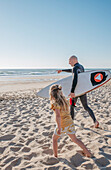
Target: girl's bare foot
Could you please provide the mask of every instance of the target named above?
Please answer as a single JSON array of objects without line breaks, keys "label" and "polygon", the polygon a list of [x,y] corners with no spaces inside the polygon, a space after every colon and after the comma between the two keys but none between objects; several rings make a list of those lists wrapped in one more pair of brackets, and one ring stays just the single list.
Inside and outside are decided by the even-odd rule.
[{"label": "girl's bare foot", "polygon": [[91,158],[92,156],[93,155],[89,152],[86,153],[82,150],[78,150],[77,153],[78,153],[82,156],[88,157]]}]

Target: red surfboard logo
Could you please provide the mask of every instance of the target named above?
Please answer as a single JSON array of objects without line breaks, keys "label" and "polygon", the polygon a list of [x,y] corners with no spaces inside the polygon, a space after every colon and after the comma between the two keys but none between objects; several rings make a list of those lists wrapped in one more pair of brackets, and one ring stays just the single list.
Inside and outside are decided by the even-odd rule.
[{"label": "red surfboard logo", "polygon": [[94,80],[97,82],[101,82],[103,79],[103,75],[101,73],[97,73],[94,77]]}]

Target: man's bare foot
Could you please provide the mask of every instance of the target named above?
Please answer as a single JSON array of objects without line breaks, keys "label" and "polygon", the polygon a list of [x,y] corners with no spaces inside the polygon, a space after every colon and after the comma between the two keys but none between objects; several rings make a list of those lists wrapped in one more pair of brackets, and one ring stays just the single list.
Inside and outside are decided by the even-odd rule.
[{"label": "man's bare foot", "polygon": [[99,123],[100,122],[96,121],[94,127],[97,128],[99,127]]}]

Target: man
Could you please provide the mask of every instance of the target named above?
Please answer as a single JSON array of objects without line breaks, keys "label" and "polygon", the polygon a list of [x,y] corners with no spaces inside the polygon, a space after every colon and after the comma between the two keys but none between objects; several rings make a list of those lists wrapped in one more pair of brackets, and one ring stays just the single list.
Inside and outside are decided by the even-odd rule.
[{"label": "man", "polygon": [[[58,70],[58,73],[63,72],[61,71],[67,72],[71,72],[73,74],[73,78],[71,91],[72,92],[68,95],[71,96],[72,100],[72,103],[70,107],[70,111],[72,119],[74,119],[74,106],[78,98],[79,97],[75,97],[74,90],[75,92],[75,88],[77,84],[78,78],[78,74],[82,72],[84,72],[84,67],[80,64],[78,62],[78,58],[74,55],[69,58],[69,63],[73,68],[74,69],[70,69]],[[87,102],[87,98],[86,94],[79,96],[81,102],[85,110],[88,111],[89,114],[93,120],[94,124],[94,127],[97,128],[99,127],[99,122],[97,121],[93,112],[90,108],[90,106],[89,108]]]}]

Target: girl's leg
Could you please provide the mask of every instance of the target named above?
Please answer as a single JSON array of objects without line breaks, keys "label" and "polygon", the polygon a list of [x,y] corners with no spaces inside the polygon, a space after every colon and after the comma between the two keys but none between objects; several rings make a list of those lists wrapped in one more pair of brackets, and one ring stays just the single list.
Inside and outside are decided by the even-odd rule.
[{"label": "girl's leg", "polygon": [[58,135],[54,134],[53,137],[53,152],[55,157],[58,157],[58,152],[57,154],[58,146],[57,141],[59,137]]},{"label": "girl's leg", "polygon": [[73,142],[77,144],[77,145],[83,149],[83,153],[86,155],[84,156],[91,157],[91,153],[89,151],[83,143],[83,142],[78,139],[75,134],[68,134],[70,138],[71,138]]}]

